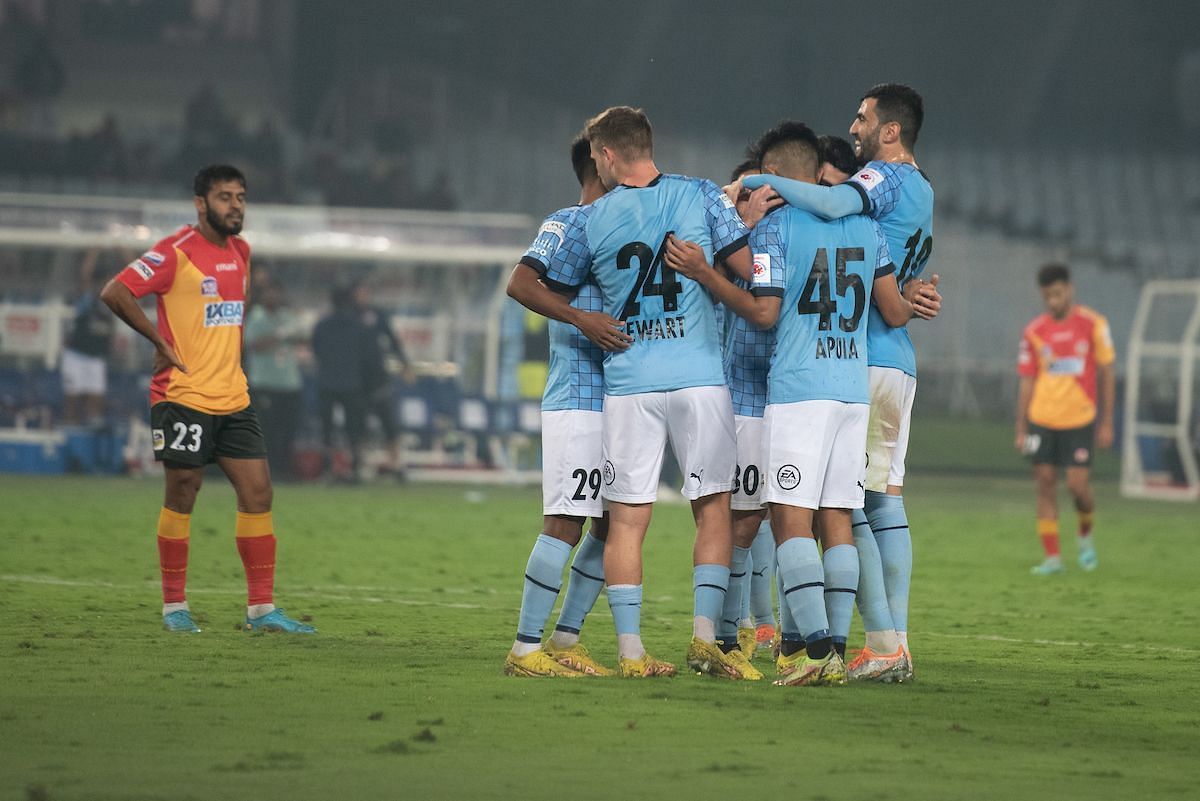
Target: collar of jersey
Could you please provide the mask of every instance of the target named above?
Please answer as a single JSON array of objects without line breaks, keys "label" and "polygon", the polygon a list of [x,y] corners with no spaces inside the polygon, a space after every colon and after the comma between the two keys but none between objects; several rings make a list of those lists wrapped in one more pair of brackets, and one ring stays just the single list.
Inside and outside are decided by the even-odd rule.
[{"label": "collar of jersey", "polygon": [[665,176],[660,172],[655,178],[644,187],[632,186],[622,183],[618,186],[631,189],[637,189],[653,187]]}]

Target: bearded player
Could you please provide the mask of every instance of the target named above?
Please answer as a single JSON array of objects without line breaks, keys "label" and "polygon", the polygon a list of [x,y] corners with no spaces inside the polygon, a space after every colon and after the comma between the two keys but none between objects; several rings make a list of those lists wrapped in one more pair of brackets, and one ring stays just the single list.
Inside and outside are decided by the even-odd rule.
[{"label": "bearded player", "polygon": [[[262,430],[251,402],[241,362],[243,320],[249,282],[250,249],[240,236],[246,207],[246,183],[243,174],[232,166],[218,165],[202,168],[193,180],[197,223],[177,230],[127,266],[103,289],[101,297],[117,316],[154,345],[156,354],[150,389],[150,414],[155,458],[164,466],[165,496],[157,527],[163,597],[163,624],[167,631],[199,633],[185,595],[191,517],[206,465],[215,461],[231,482],[237,496],[236,543],[247,576],[248,596],[244,625],[247,630],[299,633],[315,633],[313,626],[289,618],[273,602],[276,544],[271,512],[273,494]],[[151,323],[137,303],[150,293],[157,297],[158,326]]]},{"label": "bearded player", "polygon": [[[916,354],[905,325],[889,326],[875,305],[870,308],[867,335],[871,406],[868,428],[868,462],[864,510],[855,512],[854,531],[862,564],[858,603],[866,632],[866,646],[850,666],[851,678],[876,678],[911,673],[912,661],[908,646],[908,613],[912,563],[912,542],[902,493],[911,416],[916,390]],[[914,148],[924,119],[923,100],[913,88],[898,84],[880,84],[864,93],[849,132],[857,155],[866,165],[843,184],[827,187],[764,176],[749,176],[744,183],[753,188],[767,181],[790,203],[830,220],[863,213],[875,219],[883,230],[896,263],[896,282],[902,290],[910,283],[921,285],[920,277],[932,253],[933,188],[915,161]],[[940,305],[935,274],[919,295],[929,308]]]}]

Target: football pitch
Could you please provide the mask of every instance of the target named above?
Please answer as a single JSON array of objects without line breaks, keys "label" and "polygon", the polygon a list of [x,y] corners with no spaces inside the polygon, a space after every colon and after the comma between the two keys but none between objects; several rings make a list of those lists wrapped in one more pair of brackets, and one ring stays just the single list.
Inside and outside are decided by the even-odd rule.
[{"label": "football pitch", "polygon": [[[1200,781],[1200,600],[1197,507],[1123,500],[1109,482],[1097,486],[1099,570],[1040,580],[1027,572],[1040,556],[1032,519],[1032,487],[1026,479],[925,474],[912,477],[908,495],[916,553],[911,634],[917,677],[910,685],[784,688],[683,674],[673,680],[522,680],[502,675],[502,661],[514,635],[525,560],[541,522],[535,489],[408,486],[277,487],[275,518],[281,546],[277,601],[293,615],[310,615],[321,633],[312,637],[250,635],[236,629],[245,603],[242,570],[233,542],[233,494],[221,479],[210,477],[193,518],[189,597],[204,632],[192,637],[161,632],[154,528],[161,492],[159,480],[0,477],[0,799],[449,799],[748,798],[1059,799],[1196,798]],[[691,624],[690,514],[681,504],[657,508],[648,541],[643,633],[649,650],[682,665]],[[615,664],[612,618],[603,597],[582,633],[595,656]],[[1066,535],[1063,556],[1074,569],[1074,537]]]}]

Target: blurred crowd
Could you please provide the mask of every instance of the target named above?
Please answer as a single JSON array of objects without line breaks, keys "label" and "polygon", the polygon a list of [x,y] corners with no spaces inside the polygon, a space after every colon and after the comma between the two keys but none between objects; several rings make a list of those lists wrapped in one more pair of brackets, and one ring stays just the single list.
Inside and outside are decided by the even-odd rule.
[{"label": "blurred crowd", "polygon": [[[327,114],[331,121],[322,128],[311,124],[312,114],[306,112],[308,131],[289,119],[285,104],[259,109],[251,118],[235,113],[216,86],[206,81],[170,103],[177,104],[177,122],[166,126],[150,125],[113,98],[114,111],[85,126],[68,126],[64,106],[72,78],[71,63],[45,24],[18,3],[0,1],[0,184],[7,189],[106,194],[127,192],[177,197],[180,176],[190,176],[201,163],[236,163],[247,173],[256,202],[313,203],[342,206],[448,210],[457,207],[456,197],[443,174],[419,182],[413,174],[409,115],[371,112],[357,101],[353,85],[332,93],[347,101]],[[149,37],[194,46],[212,39],[257,35],[235,6],[221,9],[208,26],[186,4],[163,2],[144,4],[114,2],[86,4],[84,25],[98,31],[120,31],[126,20]]]}]

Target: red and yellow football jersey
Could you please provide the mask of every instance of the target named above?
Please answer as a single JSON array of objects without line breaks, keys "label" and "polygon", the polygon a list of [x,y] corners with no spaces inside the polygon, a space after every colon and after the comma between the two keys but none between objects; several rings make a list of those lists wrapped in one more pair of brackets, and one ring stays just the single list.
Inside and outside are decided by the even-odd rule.
[{"label": "red and yellow football jersey", "polygon": [[1063,320],[1057,320],[1048,314],[1039,315],[1025,328],[1020,345],[1018,371],[1021,376],[1035,378],[1035,383],[1028,414],[1029,422],[1051,429],[1060,430],[1084,427],[1094,421],[1096,414],[1096,367],[1114,363],[1115,353],[1108,324],[1102,315],[1087,307],[1076,304]]},{"label": "red and yellow football jersey", "polygon": [[238,236],[230,236],[224,248],[212,244],[196,229],[188,225],[163,240],[126,267],[116,278],[138,298],[153,293],[157,296],[158,331],[173,348],[189,372],[185,374],[172,366],[154,375],[150,387],[150,405],[166,400],[209,414],[231,414],[249,406],[248,383],[241,365],[242,329],[249,274],[249,245]]}]

